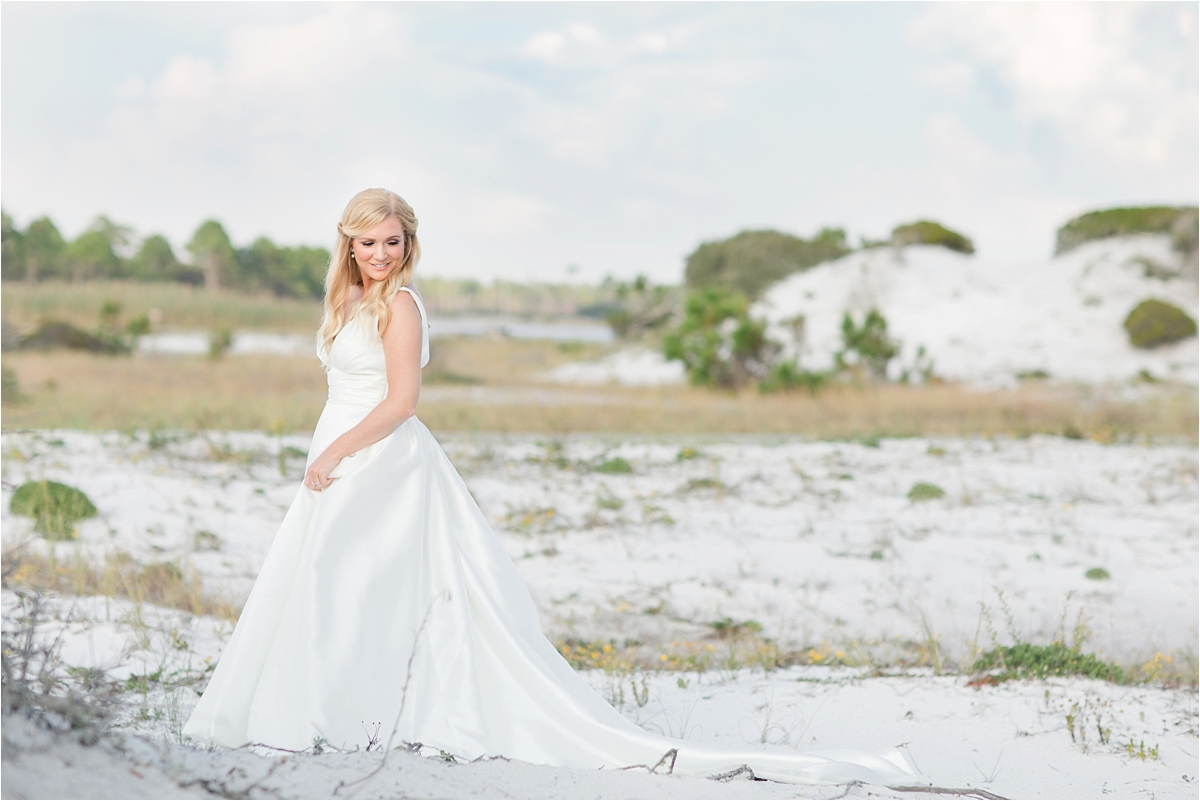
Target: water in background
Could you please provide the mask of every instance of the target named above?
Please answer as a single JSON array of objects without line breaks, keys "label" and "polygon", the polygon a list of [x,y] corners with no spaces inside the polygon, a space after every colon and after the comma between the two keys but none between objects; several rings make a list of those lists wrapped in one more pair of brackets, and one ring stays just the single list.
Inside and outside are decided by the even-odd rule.
[{"label": "water in background", "polygon": [[[474,337],[494,335],[518,339],[535,339],[609,344],[615,337],[607,325],[586,321],[535,322],[505,317],[481,317],[430,317],[430,334],[432,338],[461,336]],[[229,354],[264,354],[287,355],[312,353],[315,347],[315,335],[238,332],[233,335]],[[148,334],[139,338],[137,349],[143,353],[179,355],[203,355],[209,352],[210,334],[205,331]]]}]

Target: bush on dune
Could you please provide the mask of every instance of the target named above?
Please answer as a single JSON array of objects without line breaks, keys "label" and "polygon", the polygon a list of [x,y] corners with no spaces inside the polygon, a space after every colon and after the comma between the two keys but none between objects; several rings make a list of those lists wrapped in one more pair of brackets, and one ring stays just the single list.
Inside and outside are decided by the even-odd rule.
[{"label": "bush on dune", "polygon": [[841,328],[843,343],[843,349],[834,356],[839,370],[847,370],[859,364],[866,369],[870,375],[880,380],[886,379],[888,364],[900,353],[900,343],[889,336],[887,321],[881,313],[872,307],[866,314],[861,325],[856,325],[849,312],[844,313]]},{"label": "bush on dune", "polygon": [[1123,324],[1134,347],[1148,349],[1180,341],[1197,334],[1197,324],[1187,313],[1171,304],[1157,299],[1147,299],[1138,304],[1129,314]]},{"label": "bush on dune", "polygon": [[1196,207],[1155,206],[1119,208],[1093,211],[1079,216],[1069,221],[1057,231],[1055,255],[1061,255],[1089,241],[1141,233],[1171,233],[1175,249],[1186,256],[1196,251],[1197,229],[1200,223]]},{"label": "bush on dune", "polygon": [[[835,379],[886,381],[890,365],[901,355],[901,343],[890,336],[886,319],[875,309],[869,310],[859,325],[847,311],[842,322],[843,348],[836,354],[833,369],[824,371],[808,370],[786,355],[783,345],[767,336],[767,322],[750,317],[747,299],[739,293],[709,288],[688,296],[683,322],[666,334],[663,352],[667,359],[682,361],[692,385],[734,390],[754,383],[762,394],[800,390],[815,394]],[[902,365],[898,380],[904,383],[930,381],[933,377],[933,363],[920,347],[912,364]]]},{"label": "bush on dune", "polygon": [[58,482],[44,480],[26,482],[15,491],[10,502],[10,508],[13,514],[35,518],[34,529],[51,539],[60,540],[72,540],[76,537],[75,526],[81,520],[97,516],[98,510],[86,495],[80,490]]},{"label": "bush on dune", "polygon": [[764,379],[770,370],[779,346],[766,338],[766,322],[750,319],[746,297],[740,293],[708,288],[691,294],[686,300],[683,323],[666,335],[663,352],[668,359],[683,361],[691,384],[716,388],[738,388],[752,381]]},{"label": "bush on dune", "polygon": [[892,231],[891,242],[892,246],[897,248],[916,244],[940,246],[959,253],[972,254],[976,251],[973,244],[969,238],[936,222],[924,220],[898,226]]},{"label": "bush on dune", "polygon": [[750,299],[757,299],[765,289],[791,274],[840,257],[851,252],[843,229],[823,228],[811,240],[773,230],[747,230],[727,239],[703,243],[686,259],[685,282],[689,289],[719,288],[738,292]]}]

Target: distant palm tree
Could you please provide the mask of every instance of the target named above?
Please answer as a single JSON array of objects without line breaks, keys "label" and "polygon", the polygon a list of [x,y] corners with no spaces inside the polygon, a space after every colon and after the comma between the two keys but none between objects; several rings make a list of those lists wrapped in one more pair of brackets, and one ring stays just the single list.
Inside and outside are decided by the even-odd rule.
[{"label": "distant palm tree", "polygon": [[217,220],[207,220],[199,227],[188,244],[187,249],[196,260],[196,266],[203,271],[206,289],[211,292],[219,291],[223,276],[226,284],[234,283],[238,266],[235,252],[230,240],[222,225]]}]

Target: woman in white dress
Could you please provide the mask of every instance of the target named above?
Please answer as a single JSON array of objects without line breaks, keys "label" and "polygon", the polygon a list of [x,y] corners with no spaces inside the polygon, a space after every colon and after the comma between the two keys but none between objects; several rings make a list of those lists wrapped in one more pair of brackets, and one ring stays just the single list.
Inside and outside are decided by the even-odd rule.
[{"label": "woman in white dress", "polygon": [[303,486],[288,511],[208,687],[183,731],[199,742],[239,747],[252,742],[299,751],[319,738],[341,749],[363,745],[382,723],[381,740],[419,742],[468,759],[490,755],[554,765],[590,768],[654,765],[669,749],[678,749],[673,772],[704,777],[749,764],[756,776],[794,782],[903,782],[912,776],[907,762],[896,750],[874,754],[846,751],[806,754],[782,749],[726,748],[654,736],[620,715],[583,681],[542,634],[535,606],[512,562],[437,441],[415,416],[422,368],[428,360],[428,325],[421,299],[408,285],[420,254],[415,213],[403,199],[387,190],[373,189],[356,194],[344,211],[328,273],[318,353],[328,372],[329,398],[314,433]]}]

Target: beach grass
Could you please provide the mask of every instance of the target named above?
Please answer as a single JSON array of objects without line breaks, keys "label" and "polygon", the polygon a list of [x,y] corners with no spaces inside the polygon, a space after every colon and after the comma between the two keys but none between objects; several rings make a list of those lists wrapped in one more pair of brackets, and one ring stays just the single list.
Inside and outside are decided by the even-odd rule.
[{"label": "beach grass", "polygon": [[100,596],[125,598],[137,604],[149,604],[182,610],[195,615],[212,615],[225,620],[236,621],[241,607],[204,594],[199,577],[173,562],[139,563],[126,553],[110,552],[101,564],[93,564],[77,554],[66,560],[20,548],[12,548],[3,554],[4,586],[42,593],[46,592],[77,596]]}]

